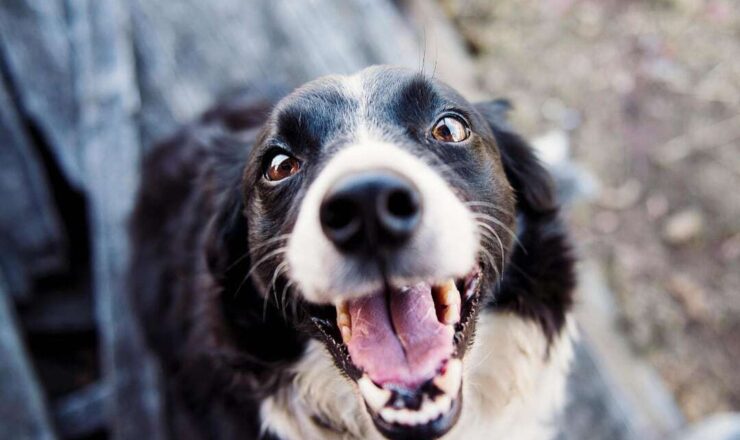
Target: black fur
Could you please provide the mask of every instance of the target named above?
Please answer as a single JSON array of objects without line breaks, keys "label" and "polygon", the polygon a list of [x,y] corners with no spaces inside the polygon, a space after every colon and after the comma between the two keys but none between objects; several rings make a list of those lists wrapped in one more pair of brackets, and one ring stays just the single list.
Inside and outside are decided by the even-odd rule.
[{"label": "black fur", "polygon": [[[342,124],[341,114],[356,107],[356,102],[319,84],[293,95],[269,115],[271,103],[235,101],[223,104],[157,147],[145,159],[141,188],[132,226],[134,249],[131,272],[131,291],[149,341],[161,361],[167,378],[170,425],[173,438],[257,438],[259,430],[258,403],[290,379],[285,369],[301,356],[307,340],[314,336],[309,317],[321,317],[325,310],[306,305],[287,287],[285,277],[277,277],[274,289],[269,280],[281,257],[267,258],[274,247],[261,245],[269,238],[289,232],[297,214],[298,202],[324,162],[341,147],[348,127]],[[491,291],[489,308],[509,311],[540,323],[549,339],[560,331],[572,301],[573,263],[548,176],[524,141],[505,125],[506,106],[500,101],[471,108],[451,89],[434,85],[418,74],[402,81],[390,74],[380,74],[373,101],[388,110],[375,115],[388,129],[388,137],[424,155],[431,164],[464,163],[460,171],[439,168],[464,199],[493,200],[502,197],[503,190],[490,182],[508,180],[516,195],[516,223],[519,245],[502,235],[510,257],[497,289],[494,278],[485,287]],[[425,137],[432,116],[451,104],[467,118],[479,135],[468,150],[442,149]],[[316,165],[279,188],[265,186],[261,179],[265,155],[275,147],[297,153]],[[292,293],[293,308],[286,308],[279,294],[285,290]],[[264,261],[249,278],[246,274],[257,261]],[[497,248],[490,251],[503,259]]]}]

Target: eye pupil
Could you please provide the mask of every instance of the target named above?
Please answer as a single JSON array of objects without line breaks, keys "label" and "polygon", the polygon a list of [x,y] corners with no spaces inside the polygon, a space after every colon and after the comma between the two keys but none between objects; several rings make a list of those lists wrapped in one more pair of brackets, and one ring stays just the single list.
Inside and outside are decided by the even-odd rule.
[{"label": "eye pupil", "polygon": [[295,158],[283,153],[278,153],[270,161],[265,174],[266,179],[270,181],[279,181],[287,178],[297,173],[300,168],[300,162]]},{"label": "eye pupil", "polygon": [[436,123],[432,131],[432,135],[437,141],[452,143],[461,142],[468,138],[470,134],[469,128],[462,121],[455,117],[449,116],[441,119]]}]

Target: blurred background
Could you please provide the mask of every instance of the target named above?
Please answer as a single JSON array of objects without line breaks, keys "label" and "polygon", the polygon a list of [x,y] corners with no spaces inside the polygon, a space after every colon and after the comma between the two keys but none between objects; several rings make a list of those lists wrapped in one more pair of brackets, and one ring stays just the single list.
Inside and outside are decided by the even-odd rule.
[{"label": "blurred background", "polygon": [[125,227],[137,185],[139,159],[150,145],[196,116],[221,97],[239,94],[255,100],[268,99],[326,73],[351,73],[369,64],[403,64],[449,82],[472,100],[505,97],[513,101],[512,124],[529,138],[555,177],[580,257],[577,317],[582,333],[570,385],[571,398],[562,439],[740,439],[740,214],[740,3],[734,0],[248,0],[177,1],[129,0],[3,0],[0,4],[0,420],[0,438],[166,438],[157,368],[143,344],[126,295],[125,269],[129,250]]}]

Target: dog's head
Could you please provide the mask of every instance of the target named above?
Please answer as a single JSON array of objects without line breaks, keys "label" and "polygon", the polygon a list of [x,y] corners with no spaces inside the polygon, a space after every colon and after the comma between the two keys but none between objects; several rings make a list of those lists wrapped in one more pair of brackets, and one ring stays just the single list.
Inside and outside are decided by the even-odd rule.
[{"label": "dog's head", "polygon": [[[475,318],[500,281],[514,237],[515,207],[514,180],[529,178],[518,159],[499,150],[486,107],[473,106],[447,85],[407,69],[375,67],[351,76],[325,77],[297,89],[276,106],[253,148],[243,180],[252,276],[259,290],[297,323],[325,343],[340,370],[356,384],[376,428],[389,438],[434,438],[443,435],[456,423],[463,405],[461,392],[466,349],[474,342]],[[535,175],[532,192],[516,195],[533,206],[545,203],[537,198],[542,178]]]}]

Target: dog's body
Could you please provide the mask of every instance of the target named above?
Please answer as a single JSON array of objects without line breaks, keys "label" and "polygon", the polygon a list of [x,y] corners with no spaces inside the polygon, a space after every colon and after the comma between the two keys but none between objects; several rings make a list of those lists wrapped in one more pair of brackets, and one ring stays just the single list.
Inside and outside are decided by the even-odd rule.
[{"label": "dog's body", "polygon": [[[369,69],[353,77],[334,77],[312,84],[284,99],[268,116],[268,106],[235,104],[223,105],[157,148],[147,157],[133,228],[132,291],[151,346],[161,360],[167,381],[170,424],[174,438],[269,438],[292,439],[416,437],[549,439],[557,431],[559,414],[565,402],[565,382],[572,351],[573,330],[568,317],[574,283],[571,257],[547,176],[523,141],[509,130],[504,121],[507,105],[497,102],[471,107],[449,90],[415,73],[386,67]],[[409,180],[421,199],[422,219],[404,242],[380,251],[388,266],[378,274],[362,265],[342,272],[355,258],[324,223],[323,211],[339,180],[379,169]],[[437,278],[462,277],[457,283],[464,291],[453,323],[414,324],[395,317],[398,299],[414,286],[438,296]],[[394,346],[375,348],[363,333],[362,319],[380,319],[351,305],[364,301],[367,309],[377,288],[383,289],[392,324],[404,347],[403,365],[434,365],[428,374],[395,366],[389,353],[388,368],[396,377],[374,367],[374,349],[388,353]],[[433,376],[435,385],[455,361],[463,366],[462,390],[449,395],[453,405],[430,422],[387,421],[401,413],[412,414],[441,392],[427,390]],[[432,124],[439,105],[461,112],[465,127],[443,115],[445,137],[467,127],[471,140],[417,138],[407,114],[416,114],[421,124]],[[439,342],[439,355],[413,355],[398,326],[455,333],[454,343]],[[369,376],[381,392],[417,396],[416,405],[399,401],[375,406],[361,383]],[[466,232],[468,217],[477,219],[474,206],[489,207],[491,243],[478,245],[486,233]],[[342,314],[323,304],[349,302],[352,336],[330,322]],[[446,243],[442,252],[454,248],[455,260],[440,255],[429,239]],[[437,156],[417,160],[429,147]],[[411,258],[401,252],[411,245],[416,253]],[[470,164],[456,172],[455,161]],[[441,217],[456,218],[447,226]],[[376,286],[380,275],[386,286]]]}]

